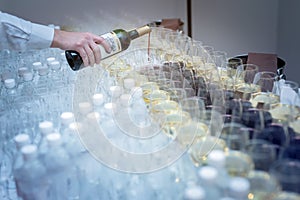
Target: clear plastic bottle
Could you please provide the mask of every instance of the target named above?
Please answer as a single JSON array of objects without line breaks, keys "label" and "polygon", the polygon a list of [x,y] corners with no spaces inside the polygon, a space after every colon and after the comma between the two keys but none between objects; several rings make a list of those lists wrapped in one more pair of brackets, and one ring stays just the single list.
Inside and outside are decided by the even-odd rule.
[{"label": "clear plastic bottle", "polygon": [[42,161],[43,160],[48,148],[47,139],[46,140],[47,135],[53,132],[54,131],[54,127],[52,122],[50,121],[44,121],[39,123],[39,131],[36,136],[34,142],[37,145],[38,149],[39,157]]},{"label": "clear plastic bottle", "polygon": [[62,145],[61,136],[59,133],[52,133],[47,135],[48,149],[47,153],[45,154],[44,161],[47,171],[50,182],[50,194],[52,199],[74,199],[79,198],[79,189],[77,173],[76,166],[72,165],[72,161],[70,158],[69,154]]},{"label": "clear plastic bottle", "polygon": [[92,98],[94,111],[100,113],[98,114],[103,115],[104,113],[104,108],[103,108],[105,101],[105,96],[101,93],[97,93],[95,94],[94,94]]},{"label": "clear plastic bottle", "polygon": [[34,97],[36,94],[33,81],[33,73],[29,71],[23,74],[23,81],[21,89],[20,87],[21,93],[22,96],[30,97]]},{"label": "clear plastic bottle", "polygon": [[[184,191],[183,200],[203,200],[207,199],[206,197],[206,193],[204,189],[201,186],[197,185],[188,185],[185,189]],[[217,200],[216,198],[215,200]]]},{"label": "clear plastic bottle", "polygon": [[[30,144],[30,139],[29,135],[25,134],[19,134],[14,137],[15,147],[16,145],[16,151],[14,155],[12,167],[13,176],[16,177],[20,177],[20,170],[23,165],[24,162],[23,157],[21,152],[21,148],[25,146]],[[16,191],[19,198],[20,197],[22,196],[19,186],[18,180],[15,178],[14,177],[16,187]]]},{"label": "clear plastic bottle", "polygon": [[35,200],[48,199],[48,191],[49,187],[47,177],[46,168],[38,158],[37,146],[35,145],[27,145],[23,147],[22,147],[21,151],[23,156],[24,162],[24,163],[20,169],[20,171],[16,177],[15,177],[19,184],[20,193],[23,200]]},{"label": "clear plastic bottle", "polygon": [[16,98],[20,96],[20,92],[19,92],[17,84],[15,79],[9,78],[10,79],[5,79],[4,82],[5,89],[3,94],[2,94],[6,99],[7,102],[12,106],[14,106],[14,104],[16,100]]},{"label": "clear plastic bottle", "polygon": [[202,186],[206,193],[206,199],[218,199],[221,197],[221,193],[218,187],[217,186],[218,176],[218,172],[215,168],[208,166],[202,166],[199,170],[198,172],[199,182],[200,180],[199,185],[201,185]]},{"label": "clear plastic bottle", "polygon": [[229,186],[228,191],[229,196],[235,199],[236,200],[247,200],[250,190],[250,183],[248,179],[243,177],[232,177],[229,182]]},{"label": "clear plastic bottle", "polygon": [[226,193],[227,190],[228,182],[230,178],[225,167],[226,163],[226,156],[224,151],[220,150],[212,150],[207,157],[207,163],[208,165],[217,169],[218,173],[218,179],[216,184],[223,194]]}]

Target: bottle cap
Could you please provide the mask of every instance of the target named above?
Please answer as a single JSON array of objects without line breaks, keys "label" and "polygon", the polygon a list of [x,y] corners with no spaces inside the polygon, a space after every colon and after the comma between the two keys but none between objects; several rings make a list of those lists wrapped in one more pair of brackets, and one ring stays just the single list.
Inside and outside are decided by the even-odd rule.
[{"label": "bottle cap", "polygon": [[44,76],[48,74],[48,67],[43,65],[38,68],[38,73],[40,76]]},{"label": "bottle cap", "polygon": [[223,168],[225,166],[226,158],[225,152],[224,152],[221,150],[212,150],[209,154],[207,160],[208,165],[218,168]]},{"label": "bottle cap", "polygon": [[46,60],[48,65],[50,65],[50,63],[56,60],[55,57],[48,57]]},{"label": "bottle cap", "polygon": [[49,121],[44,121],[39,123],[39,128],[42,134],[45,135],[46,135],[52,132],[53,130],[53,123]]},{"label": "bottle cap", "polygon": [[74,114],[71,112],[63,112],[60,116],[61,122],[62,124],[67,125],[68,125],[74,121]]},{"label": "bottle cap", "polygon": [[33,70],[35,71],[39,70],[37,69],[40,68],[42,65],[42,63],[40,62],[36,62],[32,63]]},{"label": "bottle cap", "polygon": [[135,80],[131,78],[126,78],[125,80],[124,78],[123,85],[124,83],[124,88],[128,89],[132,89],[135,85]]},{"label": "bottle cap", "polygon": [[25,145],[28,145],[30,142],[30,138],[28,134],[19,134],[14,137],[14,141],[16,145],[17,149],[19,149]]},{"label": "bottle cap", "polygon": [[187,188],[184,193],[184,199],[187,200],[198,200],[205,199],[205,191],[202,187],[198,186],[194,186]]},{"label": "bottle cap", "polygon": [[23,75],[24,82],[25,81],[31,81],[33,78],[33,73],[28,71],[29,72],[25,72]]},{"label": "bottle cap", "polygon": [[93,104],[97,106],[99,106],[103,104],[104,102],[104,95],[100,93],[96,93],[98,94],[94,94],[92,98],[93,100]]},{"label": "bottle cap", "polygon": [[229,183],[229,188],[230,192],[233,197],[238,197],[247,196],[249,192],[250,188],[250,183],[248,179],[241,177],[232,177]]},{"label": "bottle cap", "polygon": [[78,106],[79,106],[79,111],[82,115],[86,115],[93,110],[92,107],[91,103],[87,102],[80,102]]},{"label": "bottle cap", "polygon": [[19,68],[18,69],[18,75],[21,77],[23,77],[24,73],[30,70],[26,67],[21,67]]},{"label": "bottle cap", "polygon": [[111,96],[114,97],[119,97],[120,96],[122,91],[120,86],[112,86],[109,88]]},{"label": "bottle cap", "polygon": [[100,114],[97,112],[92,112],[88,114],[87,115],[88,120],[94,120],[98,121],[100,118]]},{"label": "bottle cap", "polygon": [[5,87],[9,89],[14,88],[16,85],[15,79],[6,79],[4,82]]},{"label": "bottle cap", "polygon": [[114,111],[116,109],[116,105],[117,104],[113,103],[109,102],[111,103],[106,103],[104,106],[105,110],[107,110]]},{"label": "bottle cap", "polygon": [[50,65],[49,63],[51,70],[59,70],[61,66],[60,67],[60,62],[55,60],[55,61],[50,62]]},{"label": "bottle cap", "polygon": [[47,142],[49,146],[56,146],[61,145],[61,135],[58,133],[52,133],[50,134],[49,134],[46,136]]},{"label": "bottle cap", "polygon": [[202,181],[210,183],[214,183],[218,177],[218,172],[215,168],[208,166],[204,166],[200,168],[198,172],[199,177]]},{"label": "bottle cap", "polygon": [[23,156],[24,160],[29,160],[36,157],[37,155],[37,146],[35,145],[26,145],[21,148],[21,152]]},{"label": "bottle cap", "polygon": [[72,122],[69,126],[69,127],[73,132],[77,131],[82,128],[83,124],[79,122]]}]

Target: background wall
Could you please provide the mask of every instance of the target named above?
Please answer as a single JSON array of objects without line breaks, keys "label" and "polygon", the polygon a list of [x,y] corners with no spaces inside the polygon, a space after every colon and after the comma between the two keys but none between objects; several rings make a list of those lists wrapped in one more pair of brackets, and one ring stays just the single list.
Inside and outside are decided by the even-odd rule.
[{"label": "background wall", "polygon": [[278,25],[279,23],[278,30],[278,49],[277,47],[278,54],[282,56],[286,61],[286,65],[285,72],[288,79],[298,82],[300,85],[300,66],[299,62],[300,54],[300,22],[299,24],[300,14],[299,10],[300,8],[300,0],[280,0],[279,3],[279,7],[278,14],[279,12]]},{"label": "background wall", "polygon": [[104,0],[89,0],[85,1],[81,0],[30,0],[22,1],[0,0],[0,9],[32,21],[47,24],[52,24],[52,23],[63,26],[67,25],[67,28],[74,28],[87,31],[93,31],[96,33],[103,33],[115,28],[132,28],[146,23],[164,18],[180,18],[184,21],[186,21],[185,15],[185,1],[179,0],[128,0],[124,1],[118,0],[112,0],[108,1]]},{"label": "background wall", "polygon": [[[257,52],[276,53],[287,62],[285,72],[288,79],[296,81],[300,84],[300,67],[298,67],[298,58],[300,42],[300,26],[298,20],[300,16],[299,10],[300,6],[300,0],[253,0],[249,1],[233,0],[193,0],[192,10],[193,14],[193,38],[201,41],[205,44],[213,46],[218,50],[223,50],[228,53],[228,57],[251,52]],[[130,28],[164,18],[180,18],[186,23],[186,0],[125,0],[127,1],[113,0],[108,1],[102,0],[90,0],[86,1],[78,0],[29,0],[23,1],[1,0],[0,5],[1,10],[11,13],[32,21],[47,24],[54,24],[59,25],[65,28],[89,31],[97,33],[102,33],[115,28]]]}]

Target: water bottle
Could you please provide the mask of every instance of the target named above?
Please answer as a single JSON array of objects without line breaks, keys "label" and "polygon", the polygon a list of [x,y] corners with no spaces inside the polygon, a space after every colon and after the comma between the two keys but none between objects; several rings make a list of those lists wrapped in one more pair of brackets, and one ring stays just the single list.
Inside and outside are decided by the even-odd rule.
[{"label": "water bottle", "polygon": [[[24,163],[23,158],[21,151],[21,148],[25,146],[30,144],[30,139],[29,135],[25,134],[19,134],[14,137],[15,147],[16,145],[16,150],[13,160],[12,168],[14,178],[15,177],[20,177],[20,170]],[[21,197],[21,195],[22,195],[19,187],[19,183],[17,179],[15,178],[16,191],[18,196]]]},{"label": "water bottle", "polygon": [[250,191],[250,183],[248,179],[243,177],[232,177],[229,182],[228,191],[229,197],[231,197],[235,199],[236,200],[243,200],[248,199],[248,195]]},{"label": "water bottle", "polygon": [[22,147],[21,151],[23,156],[24,162],[24,163],[20,169],[19,172],[16,177],[15,177],[18,183],[21,196],[22,200],[35,200],[48,199],[48,194],[49,184],[48,184],[46,168],[45,167],[39,159],[38,157],[37,146],[35,145],[27,145],[23,147]]},{"label": "water bottle", "polygon": [[183,200],[205,200],[206,198],[206,193],[205,191],[201,186],[197,185],[190,185],[186,187],[184,191]]},{"label": "water bottle", "polygon": [[199,185],[201,185],[205,191],[206,193],[206,199],[218,199],[221,197],[221,193],[218,187],[217,186],[218,176],[218,172],[215,168],[208,166],[203,166],[199,169],[198,173],[199,179]]},{"label": "water bottle", "polygon": [[226,163],[226,157],[225,152],[224,152],[221,150],[213,150],[208,154],[207,161],[208,166],[214,167],[218,172],[217,186],[221,191],[221,193],[225,193],[227,190],[227,184],[230,178],[225,167]]},{"label": "water bottle", "polygon": [[72,165],[72,161],[67,151],[63,148],[61,139],[61,135],[58,133],[52,133],[47,135],[48,150],[44,157],[44,162],[47,169],[48,176],[50,183],[50,190],[49,195],[50,193],[52,199],[58,199],[56,200],[65,199],[72,199],[79,198],[79,187],[78,182],[77,171],[76,166]]},{"label": "water bottle", "polygon": [[38,148],[39,157],[42,161],[43,160],[45,155],[48,150],[48,146],[46,136],[54,131],[53,123],[50,121],[44,121],[39,123],[39,131],[36,136],[35,139],[34,143],[36,144]]},{"label": "water bottle", "polygon": [[4,82],[5,89],[2,95],[3,96],[4,96],[6,100],[12,108],[13,107],[14,107],[15,102],[17,97],[21,96],[20,95],[17,84],[16,85],[16,80],[11,78],[7,79],[5,79]]}]

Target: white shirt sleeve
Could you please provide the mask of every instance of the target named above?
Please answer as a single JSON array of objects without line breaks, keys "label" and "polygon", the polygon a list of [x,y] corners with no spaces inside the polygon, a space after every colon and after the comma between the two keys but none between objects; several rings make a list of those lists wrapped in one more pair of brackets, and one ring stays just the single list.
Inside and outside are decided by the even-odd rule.
[{"label": "white shirt sleeve", "polygon": [[23,51],[31,49],[40,49],[49,48],[52,42],[54,35],[54,28],[49,27],[47,26],[34,23],[0,11],[0,50],[5,49],[10,49],[14,50]]}]

